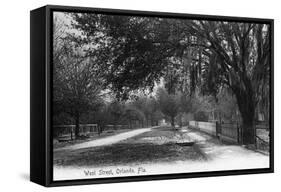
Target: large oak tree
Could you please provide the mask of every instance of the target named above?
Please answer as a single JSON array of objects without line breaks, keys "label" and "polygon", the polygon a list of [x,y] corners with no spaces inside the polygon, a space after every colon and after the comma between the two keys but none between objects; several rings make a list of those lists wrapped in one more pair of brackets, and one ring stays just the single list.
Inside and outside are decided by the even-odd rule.
[{"label": "large oak tree", "polygon": [[224,86],[230,89],[235,96],[242,119],[242,140],[244,144],[251,144],[255,143],[255,135],[254,120],[256,107],[262,98],[268,97],[268,91],[267,93],[263,90],[268,90],[270,69],[270,34],[269,26],[264,24],[227,22],[201,21],[186,22],[187,28],[191,34],[206,41],[203,45],[197,44],[203,48],[208,56],[207,62],[198,62],[194,65],[201,69],[204,92],[217,94],[221,86]]}]

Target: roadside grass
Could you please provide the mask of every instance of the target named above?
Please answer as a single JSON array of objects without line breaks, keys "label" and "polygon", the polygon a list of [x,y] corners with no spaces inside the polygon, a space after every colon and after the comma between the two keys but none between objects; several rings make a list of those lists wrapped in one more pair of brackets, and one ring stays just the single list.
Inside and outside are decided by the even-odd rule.
[{"label": "roadside grass", "polygon": [[181,147],[175,144],[168,144],[158,145],[146,143],[122,143],[108,146],[92,148],[85,149],[68,152],[59,152],[54,154],[54,165],[73,166],[99,166],[122,165],[128,165],[133,164],[135,165],[144,163],[167,162],[187,160],[203,160],[206,158],[194,147]]},{"label": "roadside grass", "polygon": [[66,150],[54,152],[54,166],[89,166],[93,167],[121,165],[135,165],[149,163],[157,163],[161,162],[166,163],[171,163],[177,161],[191,160],[192,161],[204,161],[207,159],[197,146],[178,146],[175,142],[171,143],[157,144],[146,141],[142,139],[147,137],[152,138],[157,138],[161,137],[166,138],[173,138],[177,132],[173,128],[167,127],[160,128],[156,128],[149,132],[144,133],[121,142],[111,145],[99,147],[95,147],[76,150]]}]

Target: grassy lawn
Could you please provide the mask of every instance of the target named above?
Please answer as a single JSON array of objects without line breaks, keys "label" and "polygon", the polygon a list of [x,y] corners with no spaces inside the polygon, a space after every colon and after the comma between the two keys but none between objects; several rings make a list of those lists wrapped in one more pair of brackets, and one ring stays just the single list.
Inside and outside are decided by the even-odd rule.
[{"label": "grassy lawn", "polygon": [[163,128],[158,128],[153,130],[131,138],[116,144],[100,147],[96,147],[76,150],[72,151],[68,150],[55,152],[54,155],[54,165],[61,166],[89,166],[94,167],[99,166],[122,165],[134,165],[146,163],[165,162],[170,162],[182,160],[205,160],[204,156],[196,145],[192,146],[180,146],[173,142],[162,142],[162,144],[156,143],[154,141],[169,139],[173,138],[180,133],[168,127]]}]

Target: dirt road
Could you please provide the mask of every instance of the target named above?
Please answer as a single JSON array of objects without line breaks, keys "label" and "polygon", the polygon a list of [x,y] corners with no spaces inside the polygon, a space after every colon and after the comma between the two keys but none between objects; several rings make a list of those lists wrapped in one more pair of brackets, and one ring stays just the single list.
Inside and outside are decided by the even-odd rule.
[{"label": "dirt road", "polygon": [[102,146],[107,145],[113,144],[127,139],[138,135],[146,132],[150,131],[155,128],[157,128],[160,126],[153,126],[155,127],[145,128],[139,129],[126,132],[125,133],[121,133],[116,135],[90,141],[81,143],[79,144],[75,144],[73,145],[60,148],[54,149],[55,153],[56,151],[67,150],[74,150],[86,148]]}]

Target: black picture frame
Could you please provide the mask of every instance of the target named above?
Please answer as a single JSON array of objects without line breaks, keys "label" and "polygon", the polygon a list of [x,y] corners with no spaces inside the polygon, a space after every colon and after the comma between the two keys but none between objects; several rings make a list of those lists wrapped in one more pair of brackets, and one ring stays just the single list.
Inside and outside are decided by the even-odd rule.
[{"label": "black picture frame", "polygon": [[[264,173],[274,173],[274,19],[266,19],[239,17],[233,17],[206,15],[175,13],[123,10],[65,6],[47,5],[46,6],[30,11],[30,43],[31,47],[30,54],[31,64],[30,68],[31,72],[30,81],[31,88],[30,95],[30,100],[31,104],[30,109],[30,180],[41,185],[51,187],[55,186],[72,185],[91,184],[125,182],[170,179],[205,177],[217,176],[238,175]],[[120,177],[93,179],[65,180],[66,181],[52,181],[53,170],[52,131],[51,127],[52,117],[52,58],[52,23],[54,11],[93,13],[107,13],[119,15],[144,16],[176,18],[181,19],[185,18],[192,19],[217,20],[246,22],[265,23],[270,25],[270,40],[271,45],[270,52],[271,56],[270,87],[270,118],[269,122],[270,126],[270,168],[254,169],[232,170],[205,172],[201,172],[174,174],[140,176]]]}]

